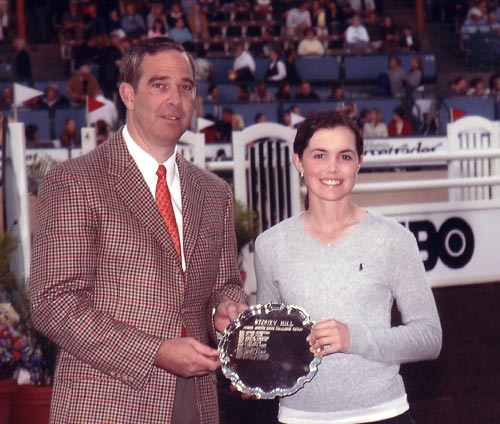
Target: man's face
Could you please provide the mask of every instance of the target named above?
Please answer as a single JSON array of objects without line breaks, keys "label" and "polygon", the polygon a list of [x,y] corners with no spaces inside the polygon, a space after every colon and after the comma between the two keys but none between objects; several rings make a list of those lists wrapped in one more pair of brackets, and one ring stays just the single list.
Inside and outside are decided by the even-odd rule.
[{"label": "man's face", "polygon": [[155,55],[145,55],[141,67],[141,75],[135,90],[128,84],[120,91],[124,102],[128,110],[127,117],[127,124],[137,142],[145,147],[149,145],[158,147],[175,146],[181,136],[189,127],[194,107],[194,101],[196,92],[192,67],[186,54],[174,50],[159,53]]}]

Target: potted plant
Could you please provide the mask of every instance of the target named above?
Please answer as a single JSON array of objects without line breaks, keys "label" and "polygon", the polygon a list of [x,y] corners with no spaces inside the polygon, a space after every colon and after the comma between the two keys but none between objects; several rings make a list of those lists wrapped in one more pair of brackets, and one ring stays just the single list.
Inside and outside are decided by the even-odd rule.
[{"label": "potted plant", "polygon": [[243,268],[242,261],[243,250],[258,234],[258,217],[256,212],[246,207],[241,201],[235,200],[234,205],[234,222],[237,244],[238,259],[240,266],[240,270],[243,282],[245,282],[246,272]]},{"label": "potted plant", "polygon": [[20,299],[16,296],[17,288],[15,275],[10,271],[10,262],[12,254],[18,245],[14,237],[11,232],[6,232],[0,235],[0,424],[4,424],[8,423],[13,396],[17,388],[17,383],[16,378],[20,368],[27,359],[29,355],[29,345],[26,335],[21,326],[21,316],[13,305]]},{"label": "potted plant", "polygon": [[44,156],[38,160],[33,162],[27,166],[28,182],[28,191],[35,196],[38,194],[38,189],[42,180],[45,176],[48,171],[55,165],[61,161],[57,160],[48,156]]},{"label": "potted plant", "polygon": [[[52,378],[55,366],[56,347],[51,342],[33,329],[30,318],[27,295],[24,284],[19,283],[10,269],[11,255],[17,247],[17,243],[13,235],[8,231],[0,234],[0,378],[3,382],[4,392],[3,402],[0,406],[0,424],[48,424],[49,416]],[[0,386],[0,397],[3,393]]]}]

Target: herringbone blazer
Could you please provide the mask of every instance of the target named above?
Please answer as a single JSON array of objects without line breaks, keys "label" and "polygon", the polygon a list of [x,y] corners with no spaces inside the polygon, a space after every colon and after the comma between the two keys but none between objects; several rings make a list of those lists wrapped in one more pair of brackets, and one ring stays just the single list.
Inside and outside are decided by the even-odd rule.
[{"label": "herringbone blazer", "polygon": [[[239,302],[245,302],[237,265],[232,210],[232,193],[227,183],[177,157],[182,191],[183,231],[186,268],[185,273],[154,199],[136,164],[129,154],[120,130],[115,136],[89,154],[57,166],[48,173],[39,191],[31,273],[29,284],[34,325],[60,346],[55,379],[50,423],[137,424],[171,423],[176,377],[154,366],[153,360],[162,340],[179,336],[184,322],[188,335],[207,345],[212,332],[211,310],[223,294]],[[219,424],[215,375],[195,379],[201,424]]]}]

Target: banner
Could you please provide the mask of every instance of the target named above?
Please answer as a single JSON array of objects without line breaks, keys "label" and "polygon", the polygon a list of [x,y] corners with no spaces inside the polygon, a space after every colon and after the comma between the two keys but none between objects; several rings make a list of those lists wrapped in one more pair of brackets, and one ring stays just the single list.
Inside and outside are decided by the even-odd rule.
[{"label": "banner", "polygon": [[415,235],[430,284],[434,287],[462,285],[500,281],[500,262],[497,255],[500,250],[500,227],[497,220],[500,215],[500,202],[489,201],[487,202],[455,202],[435,204],[418,204],[370,208],[377,213],[392,217],[405,226]]}]

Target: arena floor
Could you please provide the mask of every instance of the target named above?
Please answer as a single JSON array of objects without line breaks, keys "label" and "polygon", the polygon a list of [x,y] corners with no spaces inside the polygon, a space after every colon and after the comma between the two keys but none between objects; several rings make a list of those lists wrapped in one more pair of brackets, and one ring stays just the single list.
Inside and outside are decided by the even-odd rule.
[{"label": "arena floor", "polygon": [[[402,370],[411,407],[411,411],[415,424],[500,424],[500,282],[496,283],[452,287],[433,289],[443,328],[443,347],[440,357],[434,361],[403,365]],[[227,380],[220,378],[220,389],[221,424],[276,424],[277,405],[275,401],[242,401],[239,395],[228,390]]]}]

